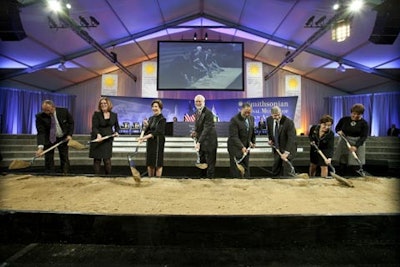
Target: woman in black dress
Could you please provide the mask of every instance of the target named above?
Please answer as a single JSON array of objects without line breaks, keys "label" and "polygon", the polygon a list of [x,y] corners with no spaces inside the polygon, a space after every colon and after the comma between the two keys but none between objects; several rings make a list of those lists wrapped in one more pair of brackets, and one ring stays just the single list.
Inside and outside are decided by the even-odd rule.
[{"label": "woman in black dress", "polygon": [[154,100],[151,104],[153,114],[148,121],[144,120],[145,131],[143,137],[138,139],[139,143],[140,142],[147,140],[146,151],[146,161],[147,169],[149,177],[161,177],[163,169],[164,148],[165,140],[165,132],[166,120],[162,113],[163,104],[161,100]]},{"label": "woman in black dress", "polygon": [[[92,125],[91,140],[97,139],[97,140],[105,136],[115,134],[115,136],[118,136],[118,132],[120,128],[117,114],[111,111],[113,106],[110,100],[106,97],[102,97],[99,101],[98,106],[98,111],[95,111],[92,117]],[[96,142],[91,143],[89,157],[94,159],[93,167],[95,175],[100,173],[101,162],[102,158],[104,163],[105,174],[111,174],[111,164],[112,150],[113,138],[109,138],[102,141]]]},{"label": "woman in black dress", "polygon": [[334,150],[334,134],[331,129],[333,122],[333,118],[329,115],[325,115],[321,117],[318,125],[313,125],[310,129],[309,136],[310,142],[314,142],[319,149],[323,152],[327,159],[326,162],[319,154],[316,148],[311,145],[310,154],[310,161],[309,174],[311,177],[316,175],[316,171],[318,166],[320,166],[321,172],[321,177],[328,177],[328,165],[331,164],[333,154]]}]

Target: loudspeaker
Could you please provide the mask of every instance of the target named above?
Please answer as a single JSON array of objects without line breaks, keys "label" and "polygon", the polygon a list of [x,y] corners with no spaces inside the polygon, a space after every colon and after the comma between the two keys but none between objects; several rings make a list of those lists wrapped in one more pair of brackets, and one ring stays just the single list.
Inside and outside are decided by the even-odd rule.
[{"label": "loudspeaker", "polygon": [[2,0],[0,8],[0,39],[3,41],[19,41],[25,38],[26,35],[21,22],[19,12],[19,8],[17,0]]},{"label": "loudspeaker", "polygon": [[377,10],[377,15],[373,31],[370,36],[369,41],[376,44],[393,44],[395,41],[400,31],[400,5],[397,3],[393,3],[398,0],[386,0],[386,1],[374,8]]}]

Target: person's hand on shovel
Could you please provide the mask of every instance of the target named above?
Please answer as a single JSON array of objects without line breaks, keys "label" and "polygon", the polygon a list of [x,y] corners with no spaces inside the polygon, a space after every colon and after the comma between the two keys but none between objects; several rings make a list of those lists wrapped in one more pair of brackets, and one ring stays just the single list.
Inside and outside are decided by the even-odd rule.
[{"label": "person's hand on shovel", "polygon": [[35,153],[35,157],[41,157],[43,154],[43,146],[39,146],[36,152]]},{"label": "person's hand on shovel", "polygon": [[282,152],[280,156],[282,160],[287,161],[288,161],[288,157],[290,153],[287,151],[286,150],[283,154]]},{"label": "person's hand on shovel", "polygon": [[99,133],[98,133],[95,140],[97,142],[102,142],[101,137],[102,139],[102,135]]},{"label": "person's hand on shovel", "polygon": [[195,150],[198,151],[200,151],[200,143],[198,142],[196,142],[195,146]]}]

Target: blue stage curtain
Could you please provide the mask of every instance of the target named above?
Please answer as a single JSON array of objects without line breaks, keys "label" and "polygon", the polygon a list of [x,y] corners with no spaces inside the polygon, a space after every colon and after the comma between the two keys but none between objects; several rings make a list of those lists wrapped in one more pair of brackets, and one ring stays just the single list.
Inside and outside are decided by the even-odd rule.
[{"label": "blue stage curtain", "polygon": [[329,97],[324,99],[326,113],[331,115],[334,118],[334,127],[341,117],[350,115],[352,106],[357,103],[361,103],[365,106],[364,119],[368,122],[370,129],[369,135],[374,136],[386,136],[386,133],[391,124],[395,124],[398,128],[400,123],[399,118],[400,93],[394,92],[390,92],[386,93],[381,93],[347,96],[341,96]]},{"label": "blue stage curtain", "polygon": [[375,93],[373,96],[373,106],[372,113],[371,136],[387,136],[387,130],[392,126],[390,125],[395,124],[397,128],[400,128],[400,93],[396,92],[391,93]]},{"label": "blue stage curtain", "polygon": [[76,97],[72,95],[50,93],[38,91],[33,91],[9,88],[0,88],[1,101],[0,102],[1,126],[1,133],[12,134],[36,134],[35,115],[41,111],[41,104],[43,100],[50,99],[59,107],[65,107],[69,109],[72,114]]}]

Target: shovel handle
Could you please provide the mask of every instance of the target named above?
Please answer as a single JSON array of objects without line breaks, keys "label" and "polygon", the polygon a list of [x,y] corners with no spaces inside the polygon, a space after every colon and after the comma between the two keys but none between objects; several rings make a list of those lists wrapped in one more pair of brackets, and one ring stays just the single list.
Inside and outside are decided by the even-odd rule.
[{"label": "shovel handle", "polygon": [[101,137],[100,139],[95,139],[87,142],[90,143],[95,143],[103,141],[112,137],[115,137],[116,135],[116,133],[113,134]]},{"label": "shovel handle", "polygon": [[[319,154],[323,159],[326,162],[328,160],[324,153],[323,153],[315,143],[313,140],[310,144],[316,148],[318,153],[319,153]],[[329,164],[329,165],[333,171],[333,173],[335,173],[335,169],[332,164]]]},{"label": "shovel handle", "polygon": [[[351,145],[347,138],[342,134],[338,135],[345,141],[346,145],[350,151]],[[355,159],[360,163],[360,160],[358,156],[355,151],[351,151],[352,154]]]},{"label": "shovel handle", "polygon": [[65,139],[55,144],[42,152],[39,156],[40,157],[52,150],[54,149],[63,143],[67,142],[67,139]]}]

